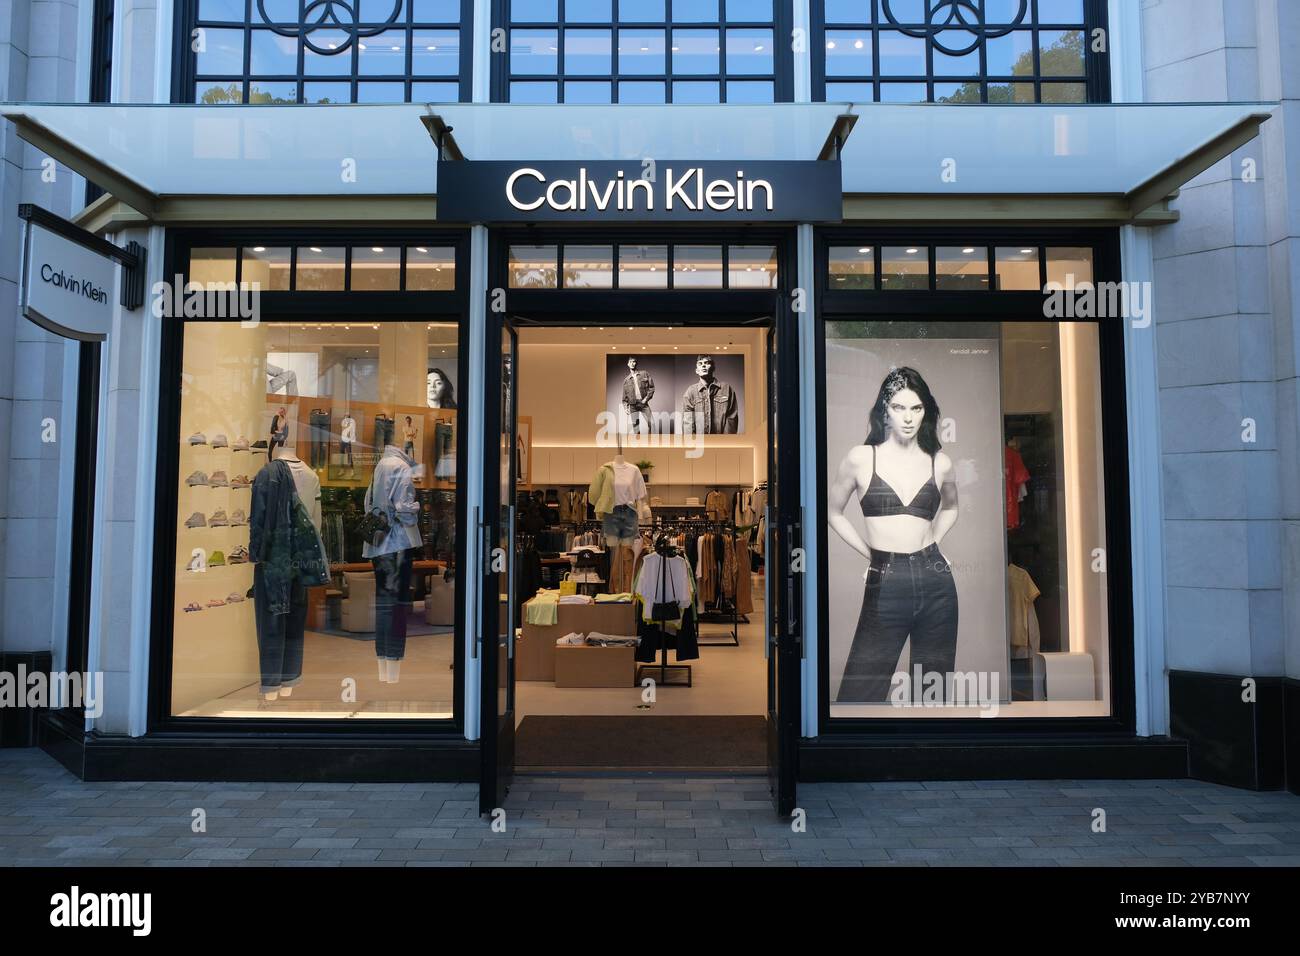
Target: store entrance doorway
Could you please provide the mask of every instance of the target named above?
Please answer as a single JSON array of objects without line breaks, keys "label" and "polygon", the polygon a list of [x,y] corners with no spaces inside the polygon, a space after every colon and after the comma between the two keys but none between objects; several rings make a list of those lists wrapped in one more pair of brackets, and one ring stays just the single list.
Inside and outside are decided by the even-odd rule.
[{"label": "store entrance doorway", "polygon": [[604,319],[533,312],[502,315],[487,341],[500,344],[499,362],[489,357],[487,448],[498,448],[485,463],[482,533],[493,563],[487,568],[482,635],[496,634],[495,651],[483,655],[483,811],[500,806],[512,772],[666,772],[769,773],[777,810],[792,808],[798,673],[788,556],[795,530],[789,515],[779,516],[798,460],[795,435],[777,437],[777,413],[797,368],[782,361],[781,343],[794,317],[778,314],[621,314],[618,326],[596,324]]}]

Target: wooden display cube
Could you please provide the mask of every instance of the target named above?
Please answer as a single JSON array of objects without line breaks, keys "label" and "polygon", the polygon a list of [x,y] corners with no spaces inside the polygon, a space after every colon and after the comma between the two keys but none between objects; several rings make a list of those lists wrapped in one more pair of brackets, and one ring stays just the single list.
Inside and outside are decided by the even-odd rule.
[{"label": "wooden display cube", "polygon": [[585,645],[560,645],[555,648],[555,687],[575,688],[582,687],[635,687],[635,648],[630,646],[624,647],[608,647]]}]

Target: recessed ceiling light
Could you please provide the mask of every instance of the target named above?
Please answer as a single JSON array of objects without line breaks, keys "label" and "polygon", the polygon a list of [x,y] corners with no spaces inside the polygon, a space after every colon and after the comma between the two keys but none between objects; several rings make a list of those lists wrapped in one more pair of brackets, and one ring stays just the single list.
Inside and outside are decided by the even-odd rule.
[{"label": "recessed ceiling light", "polygon": [[310,251],[314,253],[321,253],[322,249],[320,247],[316,247],[312,246],[314,247],[310,247]]},{"label": "recessed ceiling light", "polygon": [[372,247],[372,251],[376,253],[383,253],[385,248],[376,246],[377,247]]},{"label": "recessed ceiling light", "polygon": [[826,46],[827,49],[836,49],[836,44],[832,39],[831,41],[827,41]]},{"label": "recessed ceiling light", "polygon": [[368,49],[367,48],[365,44],[358,44],[359,49],[362,50]]},{"label": "recessed ceiling light", "polygon": [[436,51],[437,48],[436,45],[429,45],[425,47],[429,51]]},{"label": "recessed ceiling light", "polygon": [[966,247],[962,249],[962,254],[973,254],[975,251],[974,247]]},{"label": "recessed ceiling light", "polygon": [[1020,253],[1027,255],[1032,253],[1035,251],[1032,249],[1026,248],[1020,250]]},{"label": "recessed ceiling light", "polygon": [[427,248],[423,247],[416,247],[418,252],[422,254],[426,254],[427,252]]},{"label": "recessed ceiling light", "polygon": [[868,254],[872,252],[872,247],[862,247],[857,250],[859,254]]},{"label": "recessed ceiling light", "polygon": [[402,48],[398,45],[393,45],[389,48],[393,51],[400,51],[401,49]]},{"label": "recessed ceiling light", "polygon": [[378,330],[379,327],[378,324],[375,324],[371,326],[373,330]]},{"label": "recessed ceiling light", "polygon": [[918,252],[918,248],[912,247],[914,248],[908,248],[905,250],[907,254],[912,255],[910,254],[915,254]]},{"label": "recessed ceiling light", "polygon": [[266,251],[264,246],[257,246],[252,251],[259,253]]},{"label": "recessed ceiling light", "polygon": [[761,44],[757,44],[754,48],[755,52],[760,52],[764,50],[764,46]]}]

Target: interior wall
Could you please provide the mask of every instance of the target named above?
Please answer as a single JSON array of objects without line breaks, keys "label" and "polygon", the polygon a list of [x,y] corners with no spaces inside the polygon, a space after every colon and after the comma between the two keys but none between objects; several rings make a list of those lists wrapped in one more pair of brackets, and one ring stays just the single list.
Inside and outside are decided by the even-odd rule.
[{"label": "interior wall", "polygon": [[[576,328],[564,330],[565,341],[556,341],[557,330],[520,330],[518,415],[532,419],[533,486],[585,484],[617,448],[597,446],[602,425],[597,416],[606,409],[606,355],[633,355],[643,342],[647,351],[671,352],[675,343],[683,354],[718,349],[699,340],[699,328],[675,336],[662,330],[636,330],[620,341],[593,341],[595,334]],[[665,503],[680,503],[689,495],[703,497],[711,488],[723,485],[750,487],[766,478],[768,425],[764,329],[710,329],[709,337],[728,344],[727,353],[745,355],[745,432],[736,435],[700,436],[704,452],[698,457],[686,457],[680,444],[659,445],[660,436],[640,436],[645,445],[633,445],[634,436],[625,436],[624,453],[631,462],[646,458],[657,465],[651,473],[650,491],[664,498]]]},{"label": "interior wall", "polygon": [[[207,556],[219,549],[227,557],[235,547],[248,545],[248,526],[185,528],[186,519],[196,511],[208,516],[221,507],[229,517],[236,508],[251,511],[251,492],[247,489],[185,485],[185,478],[197,470],[209,475],[223,469],[229,479],[241,473],[252,477],[266,462],[266,456],[188,443],[188,436],[201,431],[210,443],[216,434],[224,434],[232,444],[241,434],[251,442],[261,438],[266,417],[265,327],[221,322],[186,325],[183,369],[188,378],[182,398],[177,519],[178,538],[175,562],[174,638],[172,676],[172,713],[181,713],[260,680],[252,600],[208,609],[206,600],[244,592],[252,585],[252,563],[209,567],[203,572],[187,570],[195,548],[202,548]],[[204,607],[202,611],[183,611],[192,601]]]}]

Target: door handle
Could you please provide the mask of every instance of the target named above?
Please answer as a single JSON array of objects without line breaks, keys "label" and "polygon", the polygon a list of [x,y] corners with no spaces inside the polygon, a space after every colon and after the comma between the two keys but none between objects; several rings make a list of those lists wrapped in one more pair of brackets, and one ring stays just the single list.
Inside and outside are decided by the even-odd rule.
[{"label": "door handle", "polygon": [[767,565],[765,571],[765,613],[768,624],[763,642],[764,660],[770,659],[770,647],[777,638],[777,631],[779,624],[779,611],[772,605],[775,594],[772,578],[774,569],[778,566],[774,549],[774,543],[772,519],[772,510],[769,506],[764,508],[764,533],[765,543],[764,552]]},{"label": "door handle", "polygon": [[[477,659],[479,655],[479,649],[483,639],[484,622],[483,617],[483,605],[482,594],[480,589],[479,600],[479,606],[472,619],[476,621],[474,640],[471,643],[471,654],[473,659]],[[479,548],[483,548],[487,539],[487,530],[481,519],[481,511],[477,505],[474,509],[473,519],[478,535]]]}]

